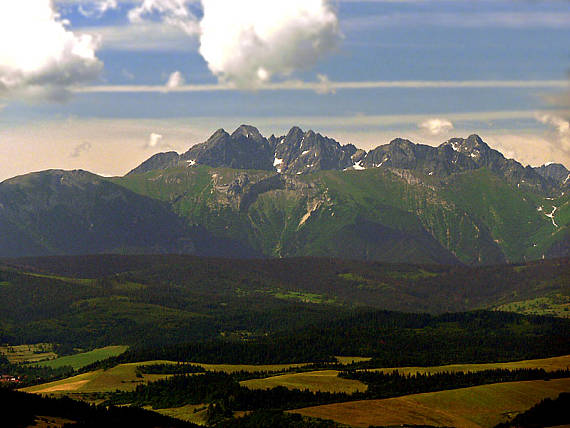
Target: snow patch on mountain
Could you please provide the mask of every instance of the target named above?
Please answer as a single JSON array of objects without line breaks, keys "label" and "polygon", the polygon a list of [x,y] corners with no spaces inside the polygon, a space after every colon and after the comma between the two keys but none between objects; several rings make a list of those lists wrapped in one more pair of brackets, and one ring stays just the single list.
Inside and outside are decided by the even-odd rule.
[{"label": "snow patch on mountain", "polygon": [[554,206],[552,212],[550,214],[546,214],[545,212],[546,217],[550,218],[551,219],[554,226],[558,228],[559,227],[555,221],[554,216],[555,213],[557,209],[558,208]]}]

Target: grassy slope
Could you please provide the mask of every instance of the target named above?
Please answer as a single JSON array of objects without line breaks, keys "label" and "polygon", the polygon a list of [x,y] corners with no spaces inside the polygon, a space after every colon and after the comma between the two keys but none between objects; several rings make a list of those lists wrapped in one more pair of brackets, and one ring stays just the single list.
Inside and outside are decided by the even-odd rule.
[{"label": "grassy slope", "polygon": [[[115,183],[123,185],[136,192],[169,202],[177,213],[188,218],[190,223],[203,225],[215,234],[240,240],[270,256],[329,255],[345,256],[347,250],[355,257],[432,262],[434,255],[441,261],[441,250],[426,240],[425,230],[442,246],[452,252],[461,260],[468,263],[491,263],[506,259],[517,262],[525,258],[540,258],[555,242],[566,239],[570,218],[569,195],[553,201],[511,186],[486,168],[453,176],[443,181],[427,176],[415,176],[410,172],[396,174],[383,169],[370,169],[363,171],[324,171],[294,178],[309,187],[297,186],[297,190],[273,190],[262,194],[244,212],[231,204],[224,194],[223,185],[231,183],[238,175],[247,173],[252,180],[269,177],[272,173],[257,171],[245,171],[200,166],[192,168],[177,168],[114,179]],[[392,240],[386,246],[370,242],[370,234],[380,233]],[[361,230],[355,226],[367,221],[382,226],[382,230],[375,229]],[[558,228],[544,214],[551,211],[553,206],[559,207],[555,215]],[[345,249],[348,238],[353,243],[351,248]],[[391,236],[398,231],[404,236]],[[536,210],[543,205],[542,213]]]},{"label": "grassy slope", "polygon": [[475,364],[460,364],[426,367],[405,367],[389,368],[373,369],[376,371],[388,372],[397,371],[402,374],[425,373],[433,374],[434,373],[464,371],[479,371],[497,369],[507,369],[511,370],[522,369],[544,369],[548,371],[564,370],[570,368],[570,355],[542,359],[526,360],[501,363]]},{"label": "grassy slope", "polygon": [[361,382],[349,379],[339,378],[337,370],[321,370],[301,373],[293,373],[275,376],[259,379],[254,379],[240,382],[240,384],[251,389],[269,389],[279,386],[283,386],[290,389],[295,389],[328,392],[340,392],[349,393],[366,391],[367,386]]},{"label": "grassy slope", "polygon": [[[164,364],[177,364],[172,361],[157,360],[133,363],[121,364],[107,370],[97,370],[57,381],[25,388],[24,391],[38,393],[83,393],[106,392],[117,390],[133,390],[138,383],[153,381],[168,376],[143,374],[143,378],[136,378],[136,367],[141,365]],[[289,373],[282,375],[265,378],[254,379],[241,382],[242,385],[255,389],[265,389],[277,386],[284,386],[290,388],[309,389],[314,391],[347,392],[362,391],[366,389],[365,385],[358,381],[338,378],[336,370],[322,370],[299,373]],[[401,373],[433,373],[445,371],[475,371],[499,368],[506,369],[531,368],[542,368],[548,371],[568,368],[570,364],[570,355],[558,357],[502,363],[482,364],[469,364],[428,367],[406,367],[378,369],[384,371],[397,370]],[[210,371],[219,371],[227,373],[246,371],[251,373],[284,370],[291,368],[304,366],[300,364],[246,365],[191,363],[201,366]]]},{"label": "grassy slope", "polygon": [[[109,392],[117,390],[130,391],[135,389],[138,384],[162,379],[170,375],[152,374],[143,374],[141,379],[136,376],[136,366],[158,364],[176,364],[176,362],[158,360],[134,363],[122,364],[106,370],[95,370],[65,379],[22,389],[26,392],[37,393],[86,393]],[[229,373],[240,371],[247,371],[252,372],[285,370],[292,367],[298,367],[302,364],[247,365],[211,364],[192,363],[202,366],[207,370]]]},{"label": "grassy slope", "polygon": [[386,426],[393,426],[405,424],[468,427],[492,427],[511,416],[524,411],[545,398],[555,398],[562,392],[570,390],[570,379],[556,379],[558,380],[502,383],[430,393],[418,394],[382,400],[368,400],[327,405],[297,410],[293,412],[308,416],[329,419],[355,427],[367,427],[371,425]]},{"label": "grassy slope", "polygon": [[70,366],[74,369],[78,369],[104,359],[119,355],[126,351],[128,347],[126,346],[107,346],[109,347],[100,348],[87,352],[62,357],[51,360],[38,363],[37,365],[46,367],[57,368],[65,366]]}]

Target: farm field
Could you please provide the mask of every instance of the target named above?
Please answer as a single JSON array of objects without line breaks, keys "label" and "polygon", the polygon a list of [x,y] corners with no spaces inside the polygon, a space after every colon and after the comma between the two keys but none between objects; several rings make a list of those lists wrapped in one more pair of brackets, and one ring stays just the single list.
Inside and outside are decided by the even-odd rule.
[{"label": "farm field", "polygon": [[338,362],[338,363],[346,365],[354,363],[364,362],[372,360],[371,359],[371,357],[365,357],[345,356],[335,356],[335,357]]},{"label": "farm field", "polygon": [[397,371],[402,374],[415,374],[413,373],[429,374],[445,372],[457,372],[478,371],[498,369],[507,369],[511,370],[522,369],[542,369],[549,371],[564,370],[570,368],[570,355],[567,355],[550,358],[528,360],[500,363],[472,364],[458,364],[428,367],[407,367],[385,368],[371,369],[371,371],[390,372]]},{"label": "farm field", "polygon": [[109,347],[100,348],[87,352],[57,358],[47,361],[40,362],[38,365],[53,368],[57,368],[65,366],[70,366],[74,369],[79,369],[95,362],[103,360],[107,358],[120,355],[127,350],[128,346],[107,346]]},{"label": "farm field", "polygon": [[25,392],[48,394],[109,392],[117,390],[128,391],[134,390],[138,384],[153,381],[167,377],[168,375],[143,374],[141,379],[136,377],[136,367],[147,363],[133,363],[131,364],[122,364],[106,370],[100,369],[57,381],[22,389]]},{"label": "farm field", "polygon": [[342,392],[347,393],[362,392],[366,391],[367,387],[364,383],[356,380],[339,378],[337,370],[322,370],[300,373],[291,373],[259,379],[253,379],[240,382],[241,385],[252,389],[269,389],[279,386],[283,386],[290,389],[295,389],[326,392]]},{"label": "farm field", "polygon": [[[143,365],[162,364],[176,364],[176,362],[170,361],[157,360],[133,363],[121,364],[106,370],[96,370],[68,378],[23,389],[26,392],[46,394],[57,394],[111,392],[116,390],[131,391],[135,389],[138,384],[159,380],[171,376],[162,374],[143,374],[142,377],[137,377],[136,368]],[[212,364],[205,364],[195,363],[211,371],[221,371],[227,373],[232,373],[240,371],[246,371],[251,372],[284,370],[289,368],[302,366],[303,364],[248,365]]]},{"label": "farm field", "polygon": [[36,343],[38,344],[8,345],[0,346],[0,355],[4,355],[10,363],[14,364],[29,363],[53,359],[57,358],[57,354],[53,351],[53,346],[48,343]]},{"label": "farm field", "polygon": [[371,425],[386,426],[407,424],[416,425],[453,426],[463,428],[481,428],[492,427],[531,407],[545,398],[556,398],[559,394],[570,390],[570,378],[545,381],[533,381],[502,383],[429,393],[411,395],[389,399],[357,401],[326,405],[295,410],[290,412],[306,416],[333,420],[342,424],[357,427],[367,427]]}]

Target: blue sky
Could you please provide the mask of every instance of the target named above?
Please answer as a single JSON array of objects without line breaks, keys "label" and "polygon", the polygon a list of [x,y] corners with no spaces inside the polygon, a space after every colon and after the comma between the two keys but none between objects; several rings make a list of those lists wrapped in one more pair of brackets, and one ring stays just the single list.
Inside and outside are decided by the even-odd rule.
[{"label": "blue sky", "polygon": [[[570,137],[568,129],[568,70],[570,66],[570,1],[555,1],[340,1],[330,5],[331,16],[315,16],[318,25],[324,22],[319,38],[322,49],[298,53],[305,29],[292,28],[302,36],[283,41],[274,52],[255,59],[270,75],[269,79],[249,82],[248,57],[236,66],[230,49],[217,71],[214,66],[216,52],[203,55],[200,46],[207,43],[199,34],[181,30],[179,14],[156,7],[136,21],[128,15],[143,1],[107,1],[111,7],[103,13],[95,11],[102,1],[64,0],[54,2],[61,18],[69,21],[67,29],[77,35],[88,32],[101,40],[94,52],[101,65],[94,77],[64,85],[65,101],[27,95],[21,88],[0,96],[0,179],[37,169],[50,168],[83,168],[110,175],[123,174],[154,152],[170,149],[181,151],[202,140],[219,127],[232,128],[245,121],[259,127],[264,134],[282,133],[295,124],[370,149],[399,135],[426,144],[438,144],[453,136],[465,136],[474,132],[481,134],[491,145],[526,164],[560,161],[570,168]],[[223,25],[223,13],[211,9],[225,2],[218,0],[205,15],[212,15],[213,25],[204,31],[216,38],[230,37]],[[203,15],[200,1],[189,1],[183,24],[200,25]],[[167,91],[165,84],[175,71],[184,79]],[[450,126],[430,128],[418,125],[434,119],[443,120]],[[369,87],[347,89],[345,82],[369,82]],[[158,145],[148,145],[150,133],[162,135]],[[281,60],[279,49],[302,60]],[[464,87],[442,83],[463,81]],[[237,21],[242,18],[238,11],[231,12]],[[218,49],[227,42],[214,40]],[[252,55],[246,49],[235,55]],[[395,87],[385,88],[387,82],[395,82]],[[338,26],[331,30],[333,17]]]}]

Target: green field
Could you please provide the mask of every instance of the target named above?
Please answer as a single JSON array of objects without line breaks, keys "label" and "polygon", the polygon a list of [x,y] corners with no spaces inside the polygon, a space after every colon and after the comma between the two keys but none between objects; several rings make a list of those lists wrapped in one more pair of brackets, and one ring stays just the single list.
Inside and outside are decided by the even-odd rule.
[{"label": "green field", "polygon": [[560,317],[565,318],[570,318],[570,296],[566,294],[556,293],[551,295],[547,296],[513,302],[498,306],[496,310],[520,313],[527,315],[543,315]]},{"label": "green field", "polygon": [[68,356],[66,356],[38,363],[38,365],[53,368],[58,368],[66,366],[70,366],[76,370],[101,360],[119,355],[126,351],[128,347],[126,346],[109,346],[107,347],[95,349],[91,351]]},{"label": "green field", "polygon": [[445,372],[459,372],[478,371],[498,369],[516,370],[517,369],[542,369],[549,371],[564,370],[570,368],[570,355],[542,359],[526,360],[502,363],[474,364],[459,364],[438,366],[426,367],[408,367],[384,368],[372,369],[376,371],[388,372],[397,371],[402,374],[413,374],[418,373],[425,374],[429,374]]},{"label": "green field", "polygon": [[413,425],[450,426],[469,428],[490,428],[528,409],[545,398],[556,398],[559,394],[570,390],[570,379],[556,379],[558,380],[502,383],[422,394],[417,394],[389,399],[356,401],[299,409],[292,412],[306,416],[333,420],[342,424],[357,427],[367,427],[371,425],[386,426]]},{"label": "green field", "polygon": [[[22,389],[26,392],[48,394],[85,394],[111,392],[116,390],[129,391],[134,390],[138,384],[159,380],[171,376],[160,374],[144,374],[137,378],[136,368],[143,365],[162,364],[178,364],[175,362],[158,360],[124,364],[121,364],[106,370],[101,369],[85,373],[62,380],[34,386]],[[248,365],[210,364],[197,364],[211,371],[221,371],[227,373],[232,373],[240,371],[259,372],[285,370],[290,368],[303,366],[303,364]]]},{"label": "green field", "polygon": [[252,389],[269,389],[279,386],[283,386],[290,389],[298,389],[303,390],[308,389],[312,391],[331,392],[342,392],[346,393],[363,392],[368,388],[365,384],[359,381],[348,379],[338,377],[338,371],[334,370],[321,370],[315,371],[299,373],[291,373],[259,379],[254,379],[240,382],[241,385]]}]

